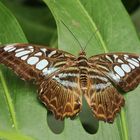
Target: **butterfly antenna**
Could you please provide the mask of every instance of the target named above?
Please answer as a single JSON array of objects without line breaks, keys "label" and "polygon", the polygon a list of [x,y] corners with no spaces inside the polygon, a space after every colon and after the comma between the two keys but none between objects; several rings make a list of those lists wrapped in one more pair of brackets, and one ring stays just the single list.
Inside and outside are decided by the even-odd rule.
[{"label": "butterfly antenna", "polygon": [[87,42],[83,50],[84,52],[86,48],[91,40],[98,30],[98,28],[91,36]]},{"label": "butterfly antenna", "polygon": [[66,27],[76,40],[78,43],[82,51],[84,51],[83,47],[82,46],[79,41],[74,34],[62,20],[61,19],[62,24]]}]

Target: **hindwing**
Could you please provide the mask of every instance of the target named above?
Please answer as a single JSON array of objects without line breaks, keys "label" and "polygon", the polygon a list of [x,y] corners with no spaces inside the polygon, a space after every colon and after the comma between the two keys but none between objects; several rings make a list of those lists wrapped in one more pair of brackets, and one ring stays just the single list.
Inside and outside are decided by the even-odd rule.
[{"label": "hindwing", "polygon": [[102,120],[106,122],[112,123],[114,120],[117,114],[118,113],[120,112],[122,105],[123,107],[125,102],[123,97],[112,84],[106,76],[105,78],[105,75],[95,67],[94,66],[91,70],[91,67],[88,71],[88,77],[90,85],[90,89],[88,90],[86,94],[84,94],[85,97],[89,106],[93,112],[93,114],[98,120]]},{"label": "hindwing", "polygon": [[41,81],[39,87],[39,97],[44,104],[54,113],[56,118],[59,119],[63,120],[66,117],[72,117],[74,116],[81,111],[82,102],[82,98],[80,86],[79,82],[79,69],[75,66],[69,66],[55,74],[50,77],[49,79]]}]

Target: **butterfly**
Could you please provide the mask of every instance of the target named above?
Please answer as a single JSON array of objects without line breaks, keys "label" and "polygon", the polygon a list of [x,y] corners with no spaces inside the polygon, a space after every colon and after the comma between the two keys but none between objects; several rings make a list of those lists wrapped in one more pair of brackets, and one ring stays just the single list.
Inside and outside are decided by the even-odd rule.
[{"label": "butterfly", "polygon": [[38,96],[41,101],[48,109],[52,111],[56,119],[62,120],[66,117],[72,117],[77,115],[81,111],[82,105],[82,96],[84,96],[95,117],[99,120],[106,121],[104,122],[112,123],[119,112],[124,105],[125,101],[121,93],[121,92],[125,93],[130,91],[136,88],[140,82],[140,55],[129,53],[106,53],[93,56],[87,58],[85,52],[81,51],[77,57],[71,54],[61,50],[49,48],[45,46],[34,45],[30,44],[22,44],[14,44],[4,45],[0,47],[0,63],[5,65],[13,70],[21,79],[29,81],[33,81],[38,87]]}]

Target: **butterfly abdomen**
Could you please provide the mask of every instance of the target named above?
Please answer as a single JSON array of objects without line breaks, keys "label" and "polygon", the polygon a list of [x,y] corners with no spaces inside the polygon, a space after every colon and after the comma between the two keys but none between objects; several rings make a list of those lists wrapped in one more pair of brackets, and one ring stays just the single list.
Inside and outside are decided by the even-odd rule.
[{"label": "butterfly abdomen", "polygon": [[87,72],[86,67],[84,70],[83,67],[80,71],[80,79],[81,87],[86,88],[87,86]]},{"label": "butterfly abdomen", "polygon": [[88,76],[87,78],[88,72],[88,61],[85,55],[84,56],[83,54],[79,56],[78,59],[78,64],[80,75],[80,85],[81,89],[85,91],[86,89],[87,91],[87,89],[88,85],[87,87],[88,83],[87,80],[88,82]]}]

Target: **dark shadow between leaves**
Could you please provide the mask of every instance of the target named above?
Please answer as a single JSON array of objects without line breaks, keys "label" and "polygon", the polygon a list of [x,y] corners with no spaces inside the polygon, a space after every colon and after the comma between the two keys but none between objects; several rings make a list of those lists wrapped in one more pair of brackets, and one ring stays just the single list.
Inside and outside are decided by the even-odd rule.
[{"label": "dark shadow between leaves", "polygon": [[45,3],[43,1],[39,0],[23,0],[23,2],[22,3],[27,6],[34,7],[46,7]]},{"label": "dark shadow between leaves", "polygon": [[49,127],[53,133],[58,134],[62,133],[64,129],[64,121],[58,120],[57,121],[51,111],[48,111],[47,114],[47,122]]},{"label": "dark shadow between leaves", "polygon": [[84,98],[83,99],[83,103],[82,112],[79,114],[81,123],[82,123],[82,125],[86,132],[90,133],[88,134],[93,134],[97,133],[99,127],[99,123],[97,119],[93,116],[93,114]]}]

